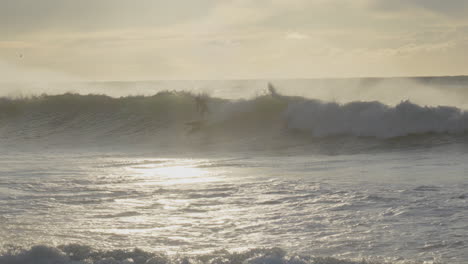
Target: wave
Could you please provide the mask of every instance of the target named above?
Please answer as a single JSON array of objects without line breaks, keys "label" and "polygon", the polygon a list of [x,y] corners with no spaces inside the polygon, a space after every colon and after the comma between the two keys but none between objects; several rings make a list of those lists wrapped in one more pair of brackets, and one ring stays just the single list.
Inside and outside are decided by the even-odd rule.
[{"label": "wave", "polygon": [[[411,136],[436,135],[464,135],[468,130],[468,112],[455,107],[443,106],[432,107],[418,105],[406,100],[392,107],[377,101],[369,102],[358,101],[342,104],[299,97],[279,95],[273,88],[269,93],[251,99],[231,100],[183,92],[160,92],[152,96],[132,96],[116,98],[103,95],[82,95],[76,94],[46,95],[24,98],[0,98],[0,141],[35,140],[47,140],[83,142],[109,142],[156,143],[177,144],[182,137],[196,138],[211,142],[246,141],[279,140],[286,138],[297,138],[320,139],[332,137],[347,137],[389,139]],[[200,99],[207,113],[200,112]]]},{"label": "wave", "polygon": [[424,262],[408,261],[399,260],[394,262],[373,260],[349,260],[330,257],[318,257],[289,254],[285,250],[278,248],[258,248],[245,251],[232,253],[225,250],[216,251],[211,253],[198,255],[185,255],[169,256],[163,253],[158,253],[150,252],[139,249],[128,250],[124,249],[110,250],[97,250],[85,245],[75,244],[69,244],[56,247],[41,245],[34,246],[28,249],[24,249],[19,247],[8,247],[4,249],[0,256],[0,263],[5,264],[36,264],[40,263],[73,264],[176,264],[272,264],[371,264],[410,263],[415,264]]}]

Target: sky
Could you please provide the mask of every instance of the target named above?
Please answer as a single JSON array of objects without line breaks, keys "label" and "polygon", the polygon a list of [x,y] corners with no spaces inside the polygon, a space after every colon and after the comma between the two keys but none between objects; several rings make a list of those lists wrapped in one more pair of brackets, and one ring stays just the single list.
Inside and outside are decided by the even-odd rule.
[{"label": "sky", "polygon": [[210,0],[0,0],[0,78],[6,79],[19,69],[40,72],[51,72],[84,80],[146,80],[189,79],[329,78],[339,77],[464,75],[468,72],[468,1],[462,0]]}]

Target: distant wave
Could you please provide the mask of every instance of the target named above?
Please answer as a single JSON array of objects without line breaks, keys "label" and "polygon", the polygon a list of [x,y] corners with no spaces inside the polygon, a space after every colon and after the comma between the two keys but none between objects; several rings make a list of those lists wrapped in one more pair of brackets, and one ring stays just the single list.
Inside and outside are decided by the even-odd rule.
[{"label": "distant wave", "polygon": [[[127,250],[97,250],[85,245],[75,244],[54,247],[40,245],[27,249],[12,247],[3,250],[0,256],[0,263],[5,264],[36,264],[40,263],[69,264],[175,264],[264,264],[366,264],[393,263],[387,261],[383,262],[372,260],[348,260],[331,257],[320,257],[304,256],[289,254],[285,251],[279,248],[275,248],[265,249],[261,248],[235,253],[231,253],[225,250],[218,251],[211,253],[199,255],[182,255],[170,257],[163,253],[156,253],[144,251],[139,249]],[[410,263],[415,264],[424,262],[404,261],[392,262],[395,263]]]},{"label": "distant wave", "polygon": [[[468,131],[468,113],[456,107],[439,106],[435,107],[421,106],[405,100],[394,107],[378,102],[354,102],[341,104],[299,97],[285,96],[273,92],[247,100],[230,100],[204,96],[208,111],[203,117],[197,111],[197,95],[187,92],[159,92],[153,96],[134,96],[115,98],[103,95],[81,95],[77,94],[45,95],[18,99],[0,98],[0,141],[17,140],[52,140],[57,139],[87,142],[103,141],[116,142],[170,142],[182,135],[210,138],[211,142],[222,142],[231,139],[240,140],[270,138],[275,136],[293,138],[298,136],[311,138],[344,137],[361,137],[383,139],[432,134],[439,135],[462,135]],[[203,119],[203,125],[195,128],[188,122]]]},{"label": "distant wave", "polygon": [[317,101],[308,100],[304,102],[291,104],[286,111],[286,116],[289,128],[308,131],[315,136],[346,135],[385,138],[405,136],[415,134],[438,133],[460,134],[468,131],[468,113],[454,107],[438,106],[440,107],[425,107],[414,104],[408,101],[404,101],[394,107],[391,107],[378,102],[353,102],[342,105],[334,103],[326,103]]}]

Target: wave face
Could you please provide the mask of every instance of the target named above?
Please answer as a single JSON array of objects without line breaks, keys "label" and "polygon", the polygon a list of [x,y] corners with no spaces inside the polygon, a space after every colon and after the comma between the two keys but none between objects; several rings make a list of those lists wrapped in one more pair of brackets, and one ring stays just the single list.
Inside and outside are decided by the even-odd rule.
[{"label": "wave face", "polygon": [[[49,264],[143,264],[200,264],[204,263],[215,264],[321,264],[374,264],[385,263],[390,264],[391,262],[381,262],[373,260],[361,260],[357,261],[340,259],[331,257],[319,257],[292,255],[279,248],[263,249],[264,248],[252,249],[244,252],[232,253],[224,250],[202,255],[180,256],[176,256],[170,257],[163,253],[155,253],[144,251],[139,249],[127,250],[96,250],[88,246],[77,244],[71,244],[56,247],[52,247],[43,245],[34,246],[30,249],[12,248],[6,249],[0,256],[0,263],[5,264],[36,264],[40,263]],[[416,263],[418,262],[404,261],[393,262],[396,263]]]},{"label": "wave face", "polygon": [[[378,102],[353,102],[342,104],[298,97],[280,95],[274,92],[251,99],[232,100],[203,96],[208,112],[202,116],[197,110],[197,96],[187,92],[161,92],[151,96],[133,96],[114,98],[103,95],[82,95],[76,94],[46,95],[16,99],[0,98],[0,140],[12,143],[23,141],[90,144],[121,144],[166,145],[170,146],[185,145],[189,142],[200,142],[218,144],[247,142],[280,141],[286,139],[321,139],[329,137],[349,137],[387,139],[418,135],[463,135],[468,129],[468,112],[455,107],[441,106],[434,107],[422,106],[404,100],[395,106],[391,106]],[[196,120],[204,120],[200,126],[190,122]]]}]

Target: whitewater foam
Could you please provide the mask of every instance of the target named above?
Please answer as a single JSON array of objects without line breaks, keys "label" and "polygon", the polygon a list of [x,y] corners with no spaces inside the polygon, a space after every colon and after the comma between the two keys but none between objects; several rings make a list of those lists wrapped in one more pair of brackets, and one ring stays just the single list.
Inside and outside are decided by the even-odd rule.
[{"label": "whitewater foam", "polygon": [[314,136],[322,137],[326,136],[345,135],[384,138],[388,138],[404,136],[415,134],[440,133],[459,134],[466,132],[468,129],[468,115],[466,112],[454,107],[447,107],[443,106],[435,107],[420,106],[407,101],[402,102],[394,107],[391,107],[378,102],[354,102],[342,105],[335,103],[326,103],[318,101],[308,100],[304,102],[290,104],[285,115],[288,122],[288,128],[306,131],[310,132]]},{"label": "whitewater foam", "polygon": [[29,249],[25,249],[13,247],[6,248],[0,256],[0,263],[3,264],[133,264],[231,264],[383,264],[398,263],[402,264],[407,263],[415,264],[423,262],[418,262],[398,260],[393,261],[377,260],[349,260],[330,257],[318,257],[289,254],[285,251],[279,248],[260,248],[239,252],[231,253],[225,250],[216,251],[211,253],[199,255],[187,255],[169,256],[163,253],[156,253],[144,251],[137,248],[130,250],[126,249],[108,250],[97,250],[85,245],[75,244],[69,244],[56,247],[41,245],[34,246]]}]

